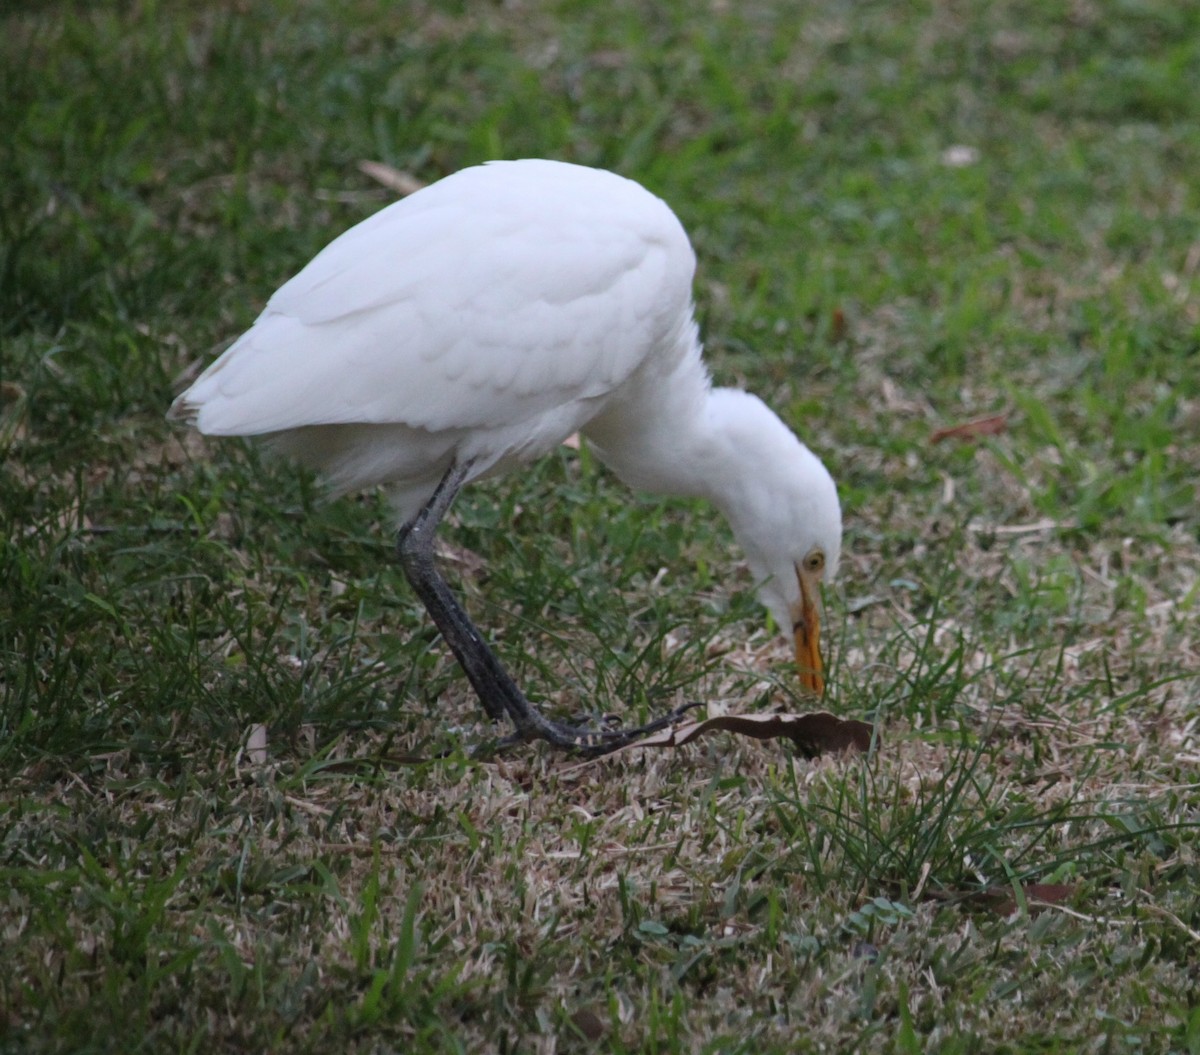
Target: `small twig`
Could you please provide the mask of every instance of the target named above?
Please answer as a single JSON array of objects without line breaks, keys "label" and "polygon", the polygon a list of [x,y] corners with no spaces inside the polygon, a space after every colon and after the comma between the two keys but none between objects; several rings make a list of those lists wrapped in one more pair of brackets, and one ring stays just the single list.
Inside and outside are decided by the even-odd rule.
[{"label": "small twig", "polygon": [[1188,926],[1176,915],[1167,909],[1152,902],[1142,902],[1141,907],[1150,913],[1171,922],[1183,932],[1193,943],[1200,944],[1200,933]]},{"label": "small twig", "polygon": [[[1089,915],[1060,904],[1029,899],[1040,908],[1057,911],[1082,921],[1112,927],[1125,926],[1134,922],[1128,919]],[[1200,933],[1187,926],[1178,916],[1161,906],[1148,902],[1143,902],[1136,905],[1151,914],[1171,922],[1187,936],[1194,943],[1200,944]]]}]

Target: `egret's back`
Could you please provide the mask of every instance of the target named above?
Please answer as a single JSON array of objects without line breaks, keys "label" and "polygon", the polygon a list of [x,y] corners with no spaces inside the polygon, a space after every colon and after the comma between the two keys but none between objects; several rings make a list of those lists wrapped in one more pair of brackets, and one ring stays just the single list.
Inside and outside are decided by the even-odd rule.
[{"label": "egret's back", "polygon": [[183,394],[171,411],[209,434],[270,436],[279,447],[323,471],[340,491],[389,481],[422,489],[456,456],[476,458],[483,471],[499,462],[544,453],[584,423],[651,358],[686,355],[694,258],[686,235],[669,207],[638,184],[610,173],[553,161],[495,162],[457,173],[373,215],[335,240],[274,295],[255,324]]}]

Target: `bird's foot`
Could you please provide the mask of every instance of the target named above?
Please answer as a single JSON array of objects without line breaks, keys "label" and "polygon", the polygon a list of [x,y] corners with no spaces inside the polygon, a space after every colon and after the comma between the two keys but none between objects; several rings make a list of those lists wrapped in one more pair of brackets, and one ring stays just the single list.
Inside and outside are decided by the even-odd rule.
[{"label": "bird's foot", "polygon": [[535,710],[517,722],[517,731],[497,744],[498,749],[536,740],[544,740],[553,746],[589,757],[598,757],[620,749],[663,729],[673,726],[688,712],[701,706],[701,702],[689,702],[675,708],[666,714],[642,725],[633,727],[598,727],[593,724],[570,724],[547,719]]}]

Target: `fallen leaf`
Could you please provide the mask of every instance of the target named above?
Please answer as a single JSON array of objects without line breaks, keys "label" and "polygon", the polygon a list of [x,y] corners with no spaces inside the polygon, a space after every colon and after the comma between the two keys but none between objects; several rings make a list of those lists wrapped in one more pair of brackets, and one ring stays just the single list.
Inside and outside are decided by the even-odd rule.
[{"label": "fallen leaf", "polygon": [[948,439],[971,440],[979,437],[1000,434],[1007,430],[1007,414],[1002,413],[981,418],[936,430],[931,434],[929,442],[934,445]]},{"label": "fallen leaf", "polygon": [[597,1041],[603,1038],[607,1031],[606,1024],[595,1011],[589,1008],[582,1008],[571,1014],[571,1021],[574,1027],[589,1041]]},{"label": "fallen leaf", "polygon": [[[1070,899],[1077,891],[1077,887],[1069,884],[1024,883],[1019,885],[1025,902],[1031,915],[1045,907],[1055,905]],[[983,905],[1003,917],[1010,916],[1019,909],[1011,886],[994,886],[986,889],[978,896]]]},{"label": "fallen leaf", "polygon": [[402,196],[408,196],[423,188],[426,184],[411,174],[384,163],[368,160],[358,162],[358,170],[387,188],[396,192]]},{"label": "fallen leaf", "polygon": [[268,743],[267,728],[265,724],[254,724],[249,728],[245,742],[244,756],[251,765],[265,765],[268,759],[267,747]]},{"label": "fallen leaf", "polygon": [[727,731],[761,740],[786,738],[792,740],[797,750],[808,759],[822,754],[853,750],[865,752],[870,746],[874,727],[868,722],[840,718],[826,711],[800,714],[726,714],[695,722],[685,722],[638,740],[620,749],[624,751],[634,748],[683,746],[713,731]]},{"label": "fallen leaf", "polygon": [[832,311],[830,330],[830,337],[832,342],[839,343],[843,341],[847,334],[847,325],[844,312],[839,306]]},{"label": "fallen leaf", "polygon": [[629,57],[627,53],[616,49],[594,51],[589,57],[589,61],[594,68],[608,70],[624,68],[629,62]]}]

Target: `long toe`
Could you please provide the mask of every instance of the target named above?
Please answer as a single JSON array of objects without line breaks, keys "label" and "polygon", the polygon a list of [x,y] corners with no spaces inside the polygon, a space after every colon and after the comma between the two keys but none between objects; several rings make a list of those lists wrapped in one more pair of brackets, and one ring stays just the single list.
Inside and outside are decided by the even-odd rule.
[{"label": "long toe", "polygon": [[538,714],[538,719],[519,728],[514,740],[544,740],[559,748],[594,757],[610,753],[675,724],[688,712],[703,705],[698,702],[690,702],[673,709],[668,713],[640,726],[626,727],[598,726],[591,724],[570,724],[553,721]]}]

